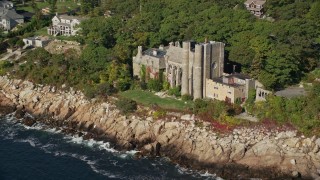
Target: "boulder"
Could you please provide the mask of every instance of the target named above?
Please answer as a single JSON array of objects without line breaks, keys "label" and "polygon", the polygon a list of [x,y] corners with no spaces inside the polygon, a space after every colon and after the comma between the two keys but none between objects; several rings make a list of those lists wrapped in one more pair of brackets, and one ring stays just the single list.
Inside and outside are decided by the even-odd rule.
[{"label": "boulder", "polygon": [[231,145],[232,149],[231,156],[230,154],[230,159],[235,160],[233,161],[237,161],[244,157],[244,155],[246,151],[246,145],[241,143],[237,143],[239,144],[235,144]]},{"label": "boulder", "polygon": [[20,108],[16,110],[15,115],[16,118],[19,119],[23,118],[25,116],[26,112],[23,108]]},{"label": "boulder", "polygon": [[27,126],[31,126],[35,124],[36,123],[36,119],[35,121],[34,119],[30,117],[27,117],[23,119],[22,122],[23,124]]},{"label": "boulder", "polygon": [[295,159],[291,159],[290,162],[292,165],[296,165],[296,160]]},{"label": "boulder", "polygon": [[288,146],[288,147],[295,148],[300,139],[298,138],[290,138],[286,140],[285,140],[284,144]]},{"label": "boulder", "polygon": [[299,172],[297,171],[293,171],[292,173],[292,177],[295,178],[297,178],[301,176]]},{"label": "boulder", "polygon": [[185,120],[189,121],[194,120],[194,115],[188,114],[183,115],[181,116],[181,120]]}]

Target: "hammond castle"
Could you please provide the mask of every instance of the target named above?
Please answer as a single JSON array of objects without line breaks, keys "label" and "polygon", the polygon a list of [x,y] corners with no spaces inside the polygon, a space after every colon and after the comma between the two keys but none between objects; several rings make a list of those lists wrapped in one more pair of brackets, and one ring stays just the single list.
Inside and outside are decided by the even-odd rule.
[{"label": "hammond castle", "polygon": [[256,81],[245,75],[236,73],[230,74],[224,74],[224,52],[225,44],[221,42],[210,41],[210,42],[199,43],[189,42],[183,42],[181,47],[180,42],[171,43],[167,46],[161,46],[158,48],[153,48],[143,51],[142,47],[139,45],[137,55],[133,59],[133,75],[142,78],[140,75],[143,67],[150,78],[158,78],[163,75],[168,83],[169,82],[171,87],[181,87],[181,95],[190,95],[195,99],[208,98],[215,99],[232,103],[245,101],[248,96],[248,92],[250,88],[255,88],[259,86]]}]

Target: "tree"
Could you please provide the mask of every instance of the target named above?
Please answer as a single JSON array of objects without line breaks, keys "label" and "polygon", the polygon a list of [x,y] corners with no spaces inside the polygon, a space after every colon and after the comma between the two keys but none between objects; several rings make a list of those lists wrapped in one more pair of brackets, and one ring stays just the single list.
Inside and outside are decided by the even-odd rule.
[{"label": "tree", "polygon": [[56,7],[57,0],[48,0],[50,12],[50,16],[53,17],[55,14],[57,10],[57,5]]}]

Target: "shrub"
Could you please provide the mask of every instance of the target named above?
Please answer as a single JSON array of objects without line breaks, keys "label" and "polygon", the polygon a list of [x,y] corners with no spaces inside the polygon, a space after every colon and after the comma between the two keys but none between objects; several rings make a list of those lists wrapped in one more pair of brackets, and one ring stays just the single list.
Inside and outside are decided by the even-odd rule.
[{"label": "shrub", "polygon": [[182,95],[181,98],[183,101],[190,101],[194,98],[190,95]]},{"label": "shrub", "polygon": [[181,95],[181,93],[180,88],[181,90],[180,85],[179,87],[175,87],[168,90],[168,94],[171,95],[175,95],[173,96],[180,97]]},{"label": "shrub", "polygon": [[116,107],[121,111],[119,112],[126,114],[134,112],[136,109],[137,111],[137,105],[136,101],[131,100],[126,98],[121,98],[115,103]]},{"label": "shrub", "polygon": [[113,87],[114,86],[106,82],[105,83],[99,84],[97,88],[97,93],[102,96],[106,96],[110,95],[114,93],[116,93],[116,89]]},{"label": "shrub", "polygon": [[139,84],[141,89],[144,90],[148,89],[148,87],[147,83],[142,81],[143,82],[139,82],[141,83]]},{"label": "shrub", "polygon": [[150,79],[147,84],[148,89],[154,91],[158,92],[159,91],[162,89],[162,82],[161,84],[160,80],[156,79]]},{"label": "shrub", "polygon": [[130,80],[122,79],[120,79],[117,83],[117,88],[121,91],[125,91],[130,89],[131,85],[131,84]]},{"label": "shrub", "polygon": [[157,119],[160,118],[164,117],[166,115],[166,111],[164,110],[158,110],[153,113],[153,117]]},{"label": "shrub", "polygon": [[166,81],[164,82],[163,83],[163,89],[165,90],[169,90],[170,88],[170,83]]},{"label": "shrub", "polygon": [[193,112],[196,114],[204,112],[208,111],[207,110],[208,104],[209,104],[207,100],[201,99],[196,99],[193,106]]},{"label": "shrub", "polygon": [[12,63],[8,61],[1,61],[0,64],[0,75],[4,75],[7,69],[13,66],[13,63]]},{"label": "shrub", "polygon": [[96,89],[92,86],[86,86],[85,88],[84,86],[83,92],[84,90],[84,94],[87,98],[91,99],[95,97],[96,93]]}]

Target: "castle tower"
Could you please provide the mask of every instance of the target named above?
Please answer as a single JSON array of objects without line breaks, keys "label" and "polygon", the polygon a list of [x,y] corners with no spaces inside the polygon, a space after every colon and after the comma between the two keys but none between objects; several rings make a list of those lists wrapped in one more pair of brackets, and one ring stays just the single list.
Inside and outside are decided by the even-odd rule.
[{"label": "castle tower", "polygon": [[224,43],[220,42],[211,41],[210,44],[212,44],[212,60],[211,65],[212,67],[211,78],[217,77],[221,77],[223,75],[224,69],[224,50],[225,46]]},{"label": "castle tower", "polygon": [[181,90],[181,94],[184,95],[188,95],[189,93],[189,57],[190,43],[188,42],[183,42],[183,46],[182,67],[182,77]]},{"label": "castle tower", "polygon": [[211,77],[211,73],[212,69],[211,68],[212,58],[211,56],[212,52],[212,48],[211,44],[207,43],[203,44],[204,51],[203,54],[203,95],[206,96],[206,79],[210,79]]},{"label": "castle tower", "polygon": [[195,57],[194,62],[193,79],[193,95],[194,99],[200,99],[204,96],[202,96],[203,91],[202,80],[202,71],[203,47],[202,45],[197,44],[195,47]]}]

